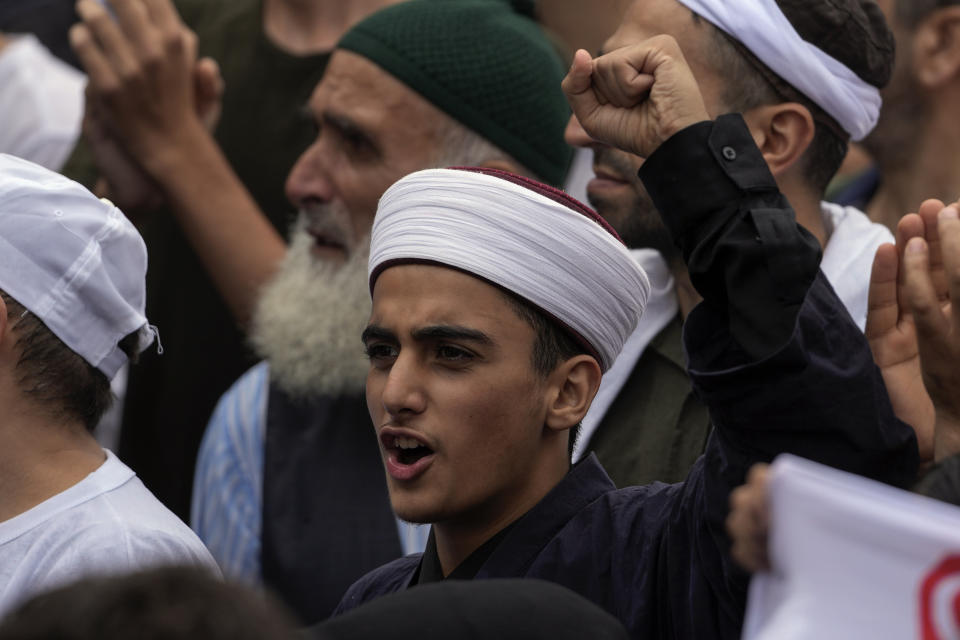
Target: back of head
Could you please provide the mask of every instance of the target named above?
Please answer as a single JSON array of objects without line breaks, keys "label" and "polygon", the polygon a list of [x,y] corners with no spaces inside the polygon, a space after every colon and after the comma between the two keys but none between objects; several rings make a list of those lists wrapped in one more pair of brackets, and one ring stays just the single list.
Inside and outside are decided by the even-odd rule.
[{"label": "back of head", "polygon": [[627,638],[626,630],[616,618],[596,605],[564,587],[544,581],[528,579],[496,579],[471,581],[450,581],[420,586],[381,598],[313,628],[311,636],[319,640],[347,640],[388,637],[397,639],[430,637],[447,638],[550,640],[589,638],[596,640],[619,640]]},{"label": "back of head", "polygon": [[161,568],[128,575],[90,578],[35,596],[8,615],[0,626],[0,640],[125,640],[132,637],[147,640],[252,640],[293,638],[293,624],[288,615],[267,597],[241,586],[225,583],[200,570],[192,568]]},{"label": "back of head", "polygon": [[894,59],[894,40],[881,11],[874,0],[742,0],[733,3],[722,0],[677,0],[717,29],[715,67],[729,79],[724,100],[729,110],[742,112],[760,106],[785,102],[798,102],[810,111],[816,125],[815,137],[805,157],[805,172],[811,185],[821,193],[842,162],[849,139],[859,140],[866,136],[876,123],[880,107],[879,90],[890,80]]},{"label": "back of head", "polygon": [[506,153],[543,180],[557,186],[563,183],[573,152],[563,141],[563,132],[570,112],[559,86],[565,72],[559,54],[533,18],[529,2],[498,0],[411,0],[386,8],[354,26],[336,46],[371,60],[445,113]]},{"label": "back of head", "polygon": [[78,184],[28,161],[0,154],[0,289],[18,352],[16,377],[22,391],[59,417],[79,420],[91,428],[109,403],[109,381],[121,367],[153,341],[154,335],[144,316],[145,300],[146,247],[141,237],[119,210],[108,202],[100,200]]}]

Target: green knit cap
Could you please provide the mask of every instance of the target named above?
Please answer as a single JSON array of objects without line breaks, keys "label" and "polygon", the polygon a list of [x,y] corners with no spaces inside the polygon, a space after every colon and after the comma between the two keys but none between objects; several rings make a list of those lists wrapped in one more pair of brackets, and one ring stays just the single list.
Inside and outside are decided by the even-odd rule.
[{"label": "green knit cap", "polygon": [[524,3],[516,2],[517,10],[508,0],[409,0],[379,11],[353,27],[338,43],[337,48],[352,51],[375,63],[443,111],[513,157],[547,183],[559,186],[564,182],[573,151],[564,141],[563,134],[570,112],[559,85],[566,71],[554,47],[533,18],[518,13]]}]

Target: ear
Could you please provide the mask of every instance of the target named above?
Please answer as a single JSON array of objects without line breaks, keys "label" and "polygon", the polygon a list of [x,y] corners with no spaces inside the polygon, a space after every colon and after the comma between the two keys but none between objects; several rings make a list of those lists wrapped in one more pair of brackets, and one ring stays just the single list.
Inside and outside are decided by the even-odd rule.
[{"label": "ear", "polygon": [[745,112],[743,116],[753,136],[756,143],[775,178],[779,178],[796,164],[810,146],[815,133],[815,123],[809,110],[801,104],[791,102],[757,107]]},{"label": "ear", "polygon": [[960,71],[960,5],[953,5],[935,11],[916,28],[912,43],[912,53],[913,75],[924,88],[935,89],[954,81]]},{"label": "ear", "polygon": [[12,325],[8,316],[8,309],[2,297],[0,297],[0,353],[9,351],[16,342],[16,337],[11,334]]},{"label": "ear", "polygon": [[600,385],[601,371],[598,363],[592,356],[580,355],[572,358],[559,365],[551,374],[548,381],[549,390],[547,411],[545,419],[545,423],[548,428],[559,431],[570,429],[577,425],[585,416]]}]

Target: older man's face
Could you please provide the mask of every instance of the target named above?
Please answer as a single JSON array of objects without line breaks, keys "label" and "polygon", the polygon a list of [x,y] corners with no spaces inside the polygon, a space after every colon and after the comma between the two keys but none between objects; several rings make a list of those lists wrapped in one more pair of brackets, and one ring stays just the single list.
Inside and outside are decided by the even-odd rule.
[{"label": "older man's face", "polygon": [[450,122],[449,118],[416,93],[367,59],[348,51],[336,50],[332,56],[323,79],[311,97],[309,108],[319,129],[316,141],[300,157],[289,175],[286,186],[287,196],[299,209],[314,240],[313,254],[320,259],[341,262],[369,232],[380,196],[390,185],[409,173],[432,166],[440,152],[439,123]]},{"label": "older man's face", "polygon": [[[583,130],[572,115],[564,137],[570,145],[593,148],[595,179],[590,182],[587,189],[590,202],[631,248],[656,248],[667,255],[674,251],[669,235],[647,193],[636,174],[645,159],[593,141]],[[723,79],[707,62],[711,57],[707,27],[703,21],[695,22],[689,9],[674,0],[635,0],[628,9],[618,29],[604,44],[603,51],[607,52],[663,34],[671,35],[678,41],[686,59],[699,83],[708,111],[713,117],[722,113],[720,98]]]}]

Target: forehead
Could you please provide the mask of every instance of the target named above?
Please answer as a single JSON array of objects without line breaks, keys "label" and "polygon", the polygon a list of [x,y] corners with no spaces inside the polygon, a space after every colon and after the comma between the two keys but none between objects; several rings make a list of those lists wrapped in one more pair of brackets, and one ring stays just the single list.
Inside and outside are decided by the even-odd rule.
[{"label": "forehead", "polygon": [[330,60],[322,80],[314,91],[309,104],[311,110],[318,116],[327,111],[344,116],[372,131],[420,137],[425,135],[431,138],[441,123],[449,123],[451,119],[421,96],[374,63],[359,55],[345,50],[336,50]]},{"label": "forehead", "polygon": [[640,42],[661,34],[673,36],[678,42],[688,62],[693,66],[694,62],[691,57],[699,54],[703,49],[702,42],[704,38],[703,24],[695,21],[691,11],[685,6],[675,0],[633,0],[626,12],[617,30],[604,44],[604,52]]},{"label": "forehead", "polygon": [[703,77],[710,54],[705,20],[694,20],[693,12],[675,0],[633,0],[616,31],[603,45],[603,52],[611,51],[661,35],[673,36],[679,45],[684,57],[699,81],[703,83]]},{"label": "forehead", "polygon": [[676,0],[633,0],[617,30],[604,44],[605,52],[641,42],[659,35],[668,35],[674,37],[681,49],[684,57],[698,83],[709,113],[715,115],[723,110],[722,96],[726,88],[728,79],[717,69],[711,31],[712,27],[706,20],[696,19],[692,11]]},{"label": "forehead", "polygon": [[494,335],[510,334],[519,337],[533,331],[513,310],[504,293],[496,287],[478,278],[457,270],[441,266],[420,264],[390,266],[378,277],[373,292],[373,306],[370,323],[400,331],[404,328],[438,324],[454,324],[477,328]]}]

